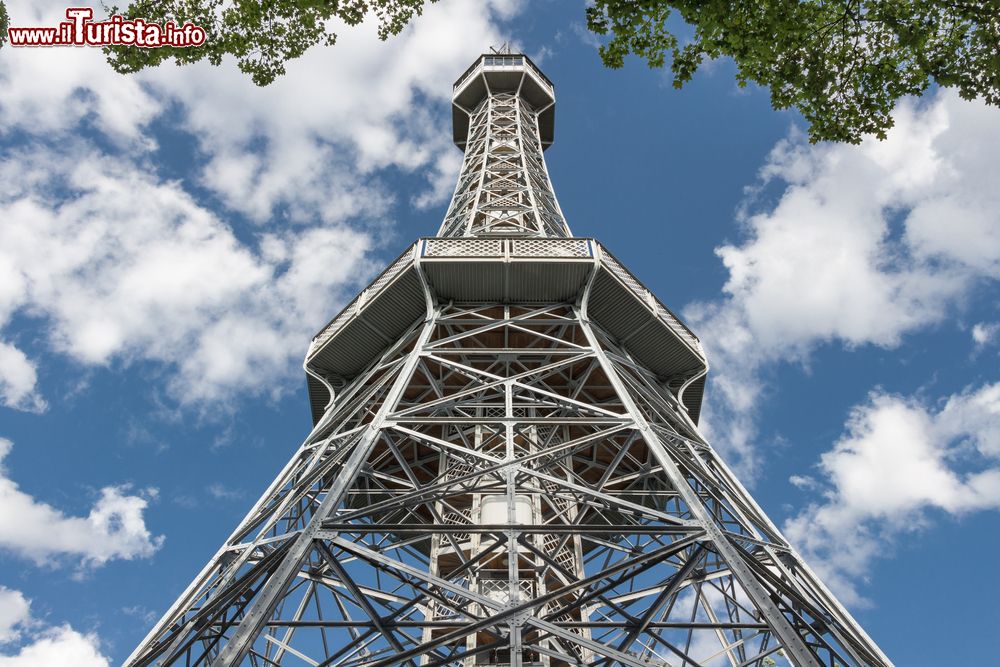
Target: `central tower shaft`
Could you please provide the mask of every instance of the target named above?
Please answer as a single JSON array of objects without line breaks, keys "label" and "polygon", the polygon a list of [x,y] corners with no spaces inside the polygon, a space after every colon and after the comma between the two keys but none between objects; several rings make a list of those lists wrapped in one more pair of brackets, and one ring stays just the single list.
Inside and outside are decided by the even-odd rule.
[{"label": "central tower shaft", "polygon": [[554,195],[542,151],[551,144],[554,112],[553,86],[524,55],[487,55],[481,57],[456,84],[453,102],[455,114],[455,142],[466,154],[451,204],[438,233],[438,237],[464,237],[493,235],[539,237],[571,237],[570,231]]}]

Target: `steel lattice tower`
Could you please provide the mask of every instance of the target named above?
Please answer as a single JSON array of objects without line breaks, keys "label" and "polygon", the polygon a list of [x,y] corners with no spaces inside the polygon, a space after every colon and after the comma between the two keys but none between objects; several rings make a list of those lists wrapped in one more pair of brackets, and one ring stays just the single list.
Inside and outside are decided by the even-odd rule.
[{"label": "steel lattice tower", "polygon": [[888,659],[803,562],[697,430],[707,364],[698,339],[599,243],[572,236],[553,193],[542,152],[553,141],[554,89],[546,77],[523,55],[482,55],[454,86],[454,140],[466,154],[453,199],[437,237],[418,240],[313,339],[305,361],[315,426],[298,451],[223,546],[135,651],[126,665],[312,665],[356,667],[509,665],[513,667],[754,665],[892,665]]}]

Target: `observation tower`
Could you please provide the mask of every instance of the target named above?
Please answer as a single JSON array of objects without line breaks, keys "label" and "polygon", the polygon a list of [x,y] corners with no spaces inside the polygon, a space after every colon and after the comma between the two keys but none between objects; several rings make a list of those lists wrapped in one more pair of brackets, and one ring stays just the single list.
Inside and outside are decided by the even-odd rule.
[{"label": "observation tower", "polygon": [[598,241],[573,236],[554,195],[543,155],[554,139],[554,86],[525,55],[497,53],[480,56],[453,86],[453,139],[466,155],[453,198],[438,234],[413,243],[312,340],[305,361],[314,428],[231,536],[132,654],[126,665],[390,667],[751,666],[889,666],[890,661],[801,559],[697,430],[707,364],[697,337]]}]

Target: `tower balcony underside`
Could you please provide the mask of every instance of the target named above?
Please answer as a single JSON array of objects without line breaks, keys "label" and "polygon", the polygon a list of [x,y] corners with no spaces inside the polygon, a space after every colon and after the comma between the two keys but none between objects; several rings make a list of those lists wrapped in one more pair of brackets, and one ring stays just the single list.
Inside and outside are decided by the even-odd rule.
[{"label": "tower balcony underside", "polygon": [[536,303],[584,303],[588,316],[675,393],[684,388],[680,399],[697,424],[702,402],[707,361],[698,339],[601,245],[592,239],[424,238],[413,244],[314,337],[305,360],[313,421],[318,422],[330,399],[330,386],[335,390],[364,370],[428,312],[424,280],[436,302],[531,304]]},{"label": "tower balcony underside", "polygon": [[539,138],[544,151],[553,143],[554,135],[555,101],[553,85],[527,57],[520,55],[483,55],[455,83],[453,93],[453,132],[455,145],[464,150],[468,136],[471,113],[489,93],[516,92],[538,112]]}]

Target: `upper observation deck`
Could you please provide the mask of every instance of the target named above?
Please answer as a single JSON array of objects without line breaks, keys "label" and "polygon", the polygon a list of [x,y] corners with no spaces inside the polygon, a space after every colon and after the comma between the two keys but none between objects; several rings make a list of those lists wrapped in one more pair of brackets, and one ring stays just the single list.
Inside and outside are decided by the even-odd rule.
[{"label": "upper observation deck", "polygon": [[453,128],[455,145],[464,150],[468,139],[470,119],[474,111],[488,95],[498,93],[515,93],[537,112],[539,137],[543,151],[552,144],[554,136],[555,102],[555,93],[553,84],[525,54],[484,54],[477,59],[453,85]]}]

